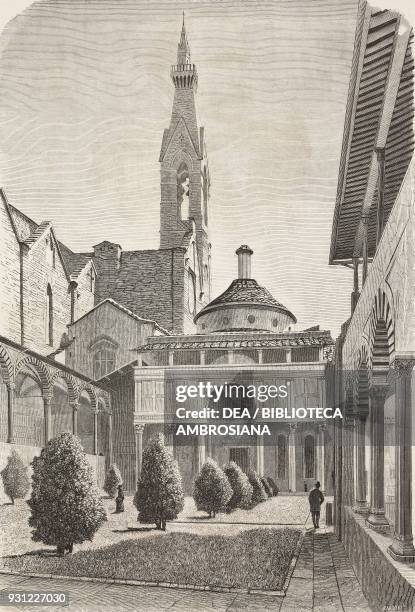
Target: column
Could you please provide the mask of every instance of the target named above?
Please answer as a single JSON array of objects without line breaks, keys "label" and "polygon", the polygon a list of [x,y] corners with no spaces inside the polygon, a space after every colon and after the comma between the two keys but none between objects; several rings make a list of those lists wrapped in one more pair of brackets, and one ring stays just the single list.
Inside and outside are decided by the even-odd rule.
[{"label": "column", "polygon": [[94,455],[98,455],[98,412],[96,409],[93,414],[94,416],[94,421],[93,442],[93,453]]},{"label": "column", "polygon": [[326,424],[319,424],[318,443],[318,449],[319,453],[318,458],[318,467],[319,465],[318,474],[318,479],[320,482],[322,492],[325,490],[325,434]]},{"label": "column", "polygon": [[78,434],[78,415],[79,403],[75,402],[71,404],[73,412],[73,433],[76,437]]},{"label": "column", "polygon": [[109,459],[110,466],[113,462],[113,438],[112,417],[112,413],[108,413],[108,441],[109,449],[108,447]]},{"label": "column", "polygon": [[43,396],[44,408],[44,441],[45,447],[52,436],[51,410],[51,406],[52,394],[48,393]]},{"label": "column", "polygon": [[383,384],[381,385],[373,385],[370,390],[370,431],[371,453],[371,483],[370,506],[370,513],[367,519],[367,523],[370,528],[379,531],[387,531],[390,526],[385,516],[384,493],[384,405],[388,389],[387,385]]},{"label": "column", "polygon": [[264,445],[262,436],[257,436],[256,455],[256,469],[258,476],[263,477],[264,475]]},{"label": "column", "polygon": [[135,470],[135,482],[138,482],[141,472],[142,462],[143,440],[143,435],[145,424],[139,423],[135,423],[134,426],[136,447]]},{"label": "column", "polygon": [[8,405],[8,431],[7,442],[13,444],[15,443],[14,430],[14,400],[15,386],[13,382],[7,383]]},{"label": "column", "polygon": [[356,451],[355,455],[356,459],[356,495],[353,508],[355,512],[362,514],[368,514],[368,506],[366,498],[365,465],[365,437],[366,415],[360,414],[356,417],[355,424],[355,447]]},{"label": "column", "polygon": [[295,492],[296,490],[296,434],[297,424],[290,424],[289,427],[288,446],[289,444],[288,453],[288,487],[290,491]]},{"label": "column", "polygon": [[395,381],[395,504],[395,523],[393,541],[388,550],[391,556],[396,560],[412,564],[415,560],[415,549],[413,544],[412,523],[412,420],[411,409],[412,405],[411,380],[413,368],[415,364],[415,360],[397,358],[394,362],[394,368],[397,374]]},{"label": "column", "polygon": [[345,410],[343,422],[343,472],[344,476],[343,489],[343,498],[345,505],[352,506],[354,501],[354,442],[355,420],[355,413],[346,411]]}]

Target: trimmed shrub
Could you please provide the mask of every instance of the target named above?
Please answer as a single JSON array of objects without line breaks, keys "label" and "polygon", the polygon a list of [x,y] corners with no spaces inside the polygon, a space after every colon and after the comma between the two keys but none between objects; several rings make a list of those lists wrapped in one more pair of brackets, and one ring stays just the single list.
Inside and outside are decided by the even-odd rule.
[{"label": "trimmed shrub", "polygon": [[270,477],[267,477],[266,479],[270,489],[273,496],[277,496],[279,492],[279,489],[277,485],[274,480]]},{"label": "trimmed shrub", "polygon": [[248,480],[251,485],[253,490],[251,503],[254,507],[259,503],[266,501],[268,497],[262,484],[260,479],[255,470],[250,470],[248,473]]},{"label": "trimmed shrub", "polygon": [[233,492],[230,483],[224,472],[215,461],[209,458],[202,467],[200,473],[195,480],[194,485],[193,495],[197,509],[198,510],[206,511],[210,517],[215,517],[216,512],[224,511],[228,502],[232,498]]},{"label": "trimmed shrub", "polygon": [[33,459],[32,492],[28,504],[31,510],[29,525],[34,528],[32,532],[32,539],[48,545],[56,545],[58,554],[62,554],[66,551],[73,552],[73,544],[79,544],[87,540],[92,540],[95,533],[107,518],[91,468],[78,438],[69,433],[62,433],[48,443],[39,456]]},{"label": "trimmed shrub", "polygon": [[107,470],[104,483],[103,488],[110,498],[115,498],[117,494],[119,485],[123,484],[122,477],[120,471],[116,465],[117,464],[112,464]]},{"label": "trimmed shrub", "polygon": [[164,438],[163,434],[157,434],[150,442],[143,452],[141,476],[137,485],[137,489],[134,499],[134,504],[139,511],[138,520],[142,523],[155,523],[157,529],[166,530],[166,521],[175,519],[184,508],[184,498],[181,477],[178,466],[171,453],[164,445]]},{"label": "trimmed shrub", "polygon": [[248,509],[250,508],[253,490],[247,476],[235,462],[231,461],[224,467],[224,471],[232,488],[233,494],[226,507],[227,513],[237,508]]},{"label": "trimmed shrub", "polygon": [[13,505],[16,499],[25,497],[29,491],[30,487],[30,482],[28,474],[28,467],[24,465],[20,455],[14,450],[13,450],[7,460],[7,463],[5,467],[1,472],[2,481],[5,493],[10,499]]},{"label": "trimmed shrub", "polygon": [[272,492],[266,479],[265,478],[261,478],[261,483],[268,497],[272,497]]}]

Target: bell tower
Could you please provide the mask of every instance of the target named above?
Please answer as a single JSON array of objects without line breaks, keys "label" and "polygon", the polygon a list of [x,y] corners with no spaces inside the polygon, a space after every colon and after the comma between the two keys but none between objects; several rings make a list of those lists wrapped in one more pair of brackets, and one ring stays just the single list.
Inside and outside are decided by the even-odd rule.
[{"label": "bell tower", "polygon": [[160,222],[160,248],[187,247],[189,234],[194,232],[197,257],[198,275],[203,286],[197,293],[204,296],[203,302],[208,296],[207,287],[210,283],[210,245],[208,237],[208,219],[210,180],[209,169],[203,127],[198,126],[195,101],[198,81],[197,66],[191,62],[191,54],[183,14],[183,22],[177,50],[177,63],[171,66],[170,74],[174,87],[174,97],[170,125],[164,131],[160,155],[161,193]]}]

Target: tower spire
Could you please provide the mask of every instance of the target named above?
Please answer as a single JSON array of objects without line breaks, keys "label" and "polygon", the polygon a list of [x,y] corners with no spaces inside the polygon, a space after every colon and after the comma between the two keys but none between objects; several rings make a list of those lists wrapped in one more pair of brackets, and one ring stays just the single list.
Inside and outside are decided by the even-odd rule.
[{"label": "tower spire", "polygon": [[177,61],[177,65],[183,65],[190,64],[190,47],[187,38],[186,30],[185,25],[185,13],[183,10],[182,17],[182,27],[180,39],[178,46]]}]

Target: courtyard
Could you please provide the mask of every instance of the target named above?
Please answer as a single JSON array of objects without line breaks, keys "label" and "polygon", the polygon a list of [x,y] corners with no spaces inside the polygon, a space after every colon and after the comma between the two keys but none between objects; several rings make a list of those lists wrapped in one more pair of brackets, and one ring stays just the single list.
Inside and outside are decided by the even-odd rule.
[{"label": "courtyard", "polygon": [[[109,519],[97,533],[93,541],[75,547],[74,554],[62,558],[56,557],[54,548],[32,542],[27,522],[28,512],[25,502],[0,506],[0,520],[4,536],[1,550],[3,573],[0,577],[0,589],[33,590],[37,588],[69,592],[71,610],[82,610],[87,605],[89,610],[163,610],[206,609],[227,610],[369,610],[343,547],[323,521],[321,531],[311,529],[306,495],[282,495],[270,499],[249,511],[237,510],[230,514],[220,514],[213,520],[196,511],[192,499],[186,498],[185,508],[176,521],[168,522],[167,532],[156,531],[150,526],[139,524],[131,496],[126,498],[125,514],[114,514],[114,500],[104,499]],[[179,583],[184,570],[201,587],[210,584],[210,591],[185,588]],[[116,584],[117,574],[120,578],[153,579],[147,585]],[[178,588],[162,588],[154,585],[163,578],[163,572]],[[77,575],[89,576],[91,581],[77,580]],[[106,583],[94,581],[94,575],[98,580],[101,571]],[[251,588],[254,592],[244,594],[242,587]],[[296,552],[295,567],[289,565]],[[285,593],[275,594],[285,584]],[[165,558],[164,565],[158,565],[161,558]],[[48,578],[34,576],[47,573]],[[254,586],[262,586],[256,592]],[[227,592],[222,587],[230,587]]]}]

